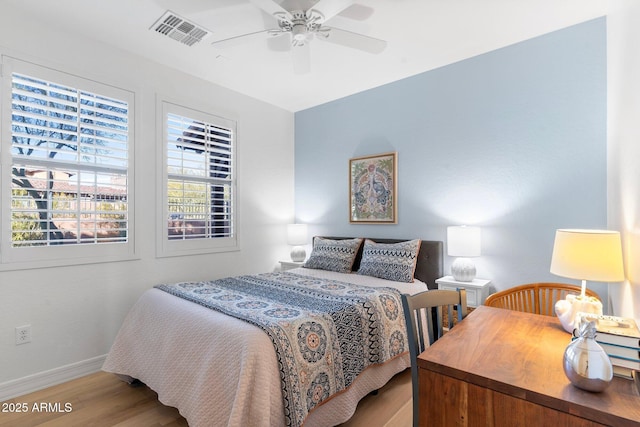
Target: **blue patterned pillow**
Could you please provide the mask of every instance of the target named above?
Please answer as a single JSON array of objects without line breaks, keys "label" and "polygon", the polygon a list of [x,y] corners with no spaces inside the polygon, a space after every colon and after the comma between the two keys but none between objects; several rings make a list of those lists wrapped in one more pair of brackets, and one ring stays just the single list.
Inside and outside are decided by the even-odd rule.
[{"label": "blue patterned pillow", "polygon": [[358,274],[371,276],[399,282],[413,282],[419,249],[422,240],[418,239],[397,243],[377,243],[367,239],[364,244],[363,253]]},{"label": "blue patterned pillow", "polygon": [[314,239],[312,252],[309,258],[303,266],[307,268],[327,270],[343,273],[350,273],[354,263],[356,255],[362,242],[361,238],[337,240],[326,239],[318,237]]}]

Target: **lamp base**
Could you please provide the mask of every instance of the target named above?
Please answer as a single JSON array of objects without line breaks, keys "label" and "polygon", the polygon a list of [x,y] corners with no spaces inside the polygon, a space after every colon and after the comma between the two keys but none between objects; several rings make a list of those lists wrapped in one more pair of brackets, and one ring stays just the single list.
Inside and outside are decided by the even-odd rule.
[{"label": "lamp base", "polygon": [[581,312],[599,315],[603,315],[602,303],[596,298],[587,296],[583,297],[578,295],[570,294],[565,297],[566,299],[557,301],[554,308],[557,316],[565,330],[570,333],[573,333],[574,329],[580,327],[579,322],[581,320],[576,317],[577,313]]},{"label": "lamp base", "polygon": [[291,251],[290,255],[293,262],[302,262],[305,260],[306,256],[306,250],[301,246],[294,246]]},{"label": "lamp base", "polygon": [[451,273],[455,280],[461,282],[472,282],[476,275],[476,268],[473,262],[468,258],[458,258],[454,260],[451,266]]}]

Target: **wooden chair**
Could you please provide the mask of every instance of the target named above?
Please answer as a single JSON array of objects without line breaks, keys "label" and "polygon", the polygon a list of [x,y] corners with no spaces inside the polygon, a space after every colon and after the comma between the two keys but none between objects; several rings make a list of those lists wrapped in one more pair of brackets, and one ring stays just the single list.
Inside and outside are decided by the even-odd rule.
[{"label": "wooden chair", "polygon": [[411,364],[413,407],[413,426],[417,427],[419,418],[418,375],[417,357],[424,349],[432,344],[444,334],[442,310],[446,309],[448,325],[453,325],[453,308],[456,307],[458,323],[467,315],[467,301],[465,288],[457,291],[449,290],[429,290],[414,295],[402,294],[402,301],[406,324]]},{"label": "wooden chair", "polygon": [[[560,283],[533,283],[513,287],[493,294],[487,297],[484,304],[488,306],[538,314],[549,316],[555,316],[555,304],[558,300],[565,299],[567,294],[574,293],[579,295],[582,289],[578,286]],[[597,293],[587,289],[586,295],[600,299]]]}]

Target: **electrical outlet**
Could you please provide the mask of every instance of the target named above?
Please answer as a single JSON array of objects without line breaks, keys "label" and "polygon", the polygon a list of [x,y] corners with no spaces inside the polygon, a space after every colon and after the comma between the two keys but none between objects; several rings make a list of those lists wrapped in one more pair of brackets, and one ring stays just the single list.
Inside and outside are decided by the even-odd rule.
[{"label": "electrical outlet", "polygon": [[26,344],[27,343],[31,342],[31,325],[24,325],[15,328],[15,341],[16,345]]}]

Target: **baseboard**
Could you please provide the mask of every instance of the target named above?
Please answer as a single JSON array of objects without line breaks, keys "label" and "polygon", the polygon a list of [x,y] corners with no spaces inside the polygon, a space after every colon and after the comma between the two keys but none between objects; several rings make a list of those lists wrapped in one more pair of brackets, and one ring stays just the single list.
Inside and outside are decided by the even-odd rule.
[{"label": "baseboard", "polygon": [[106,354],[89,359],[46,371],[41,372],[18,379],[0,383],[0,402],[20,396],[65,382],[87,375],[97,372],[100,370],[106,358]]}]

